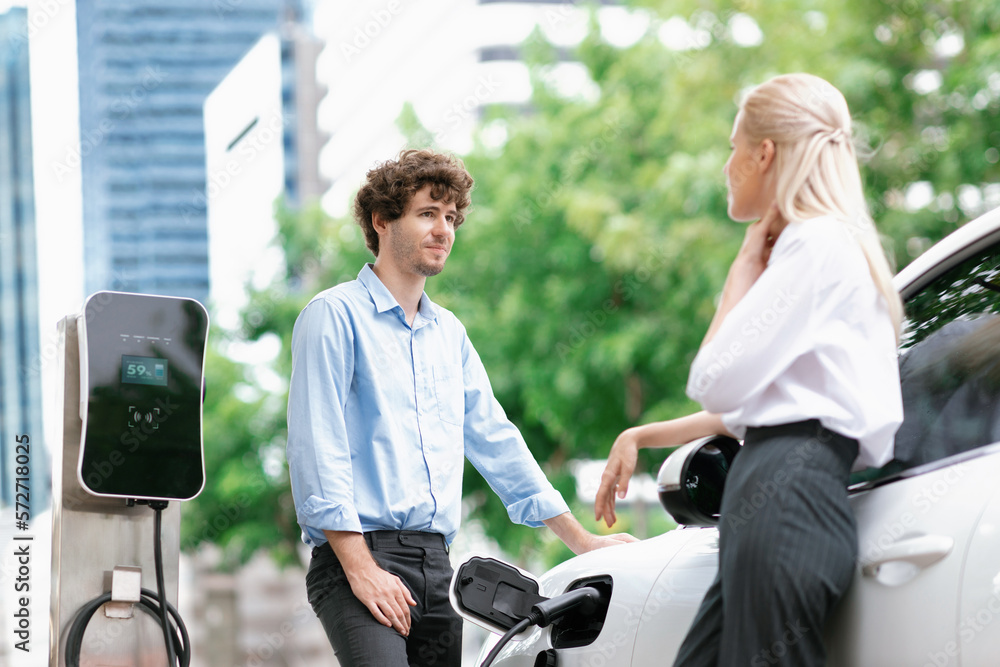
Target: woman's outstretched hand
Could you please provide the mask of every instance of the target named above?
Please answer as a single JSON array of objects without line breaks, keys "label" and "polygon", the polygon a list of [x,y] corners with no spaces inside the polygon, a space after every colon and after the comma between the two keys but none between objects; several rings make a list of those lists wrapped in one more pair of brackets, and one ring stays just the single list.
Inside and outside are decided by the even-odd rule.
[{"label": "woman's outstretched hand", "polygon": [[616,500],[625,497],[637,464],[637,455],[640,448],[654,447],[658,448],[675,447],[705,436],[719,434],[730,435],[719,415],[702,411],[679,418],[632,427],[619,434],[611,448],[595,499],[595,520],[599,521],[603,518],[609,528],[616,523]]},{"label": "woman's outstretched hand", "polygon": [[637,460],[638,445],[634,430],[628,428],[617,437],[610,451],[606,467],[602,474],[600,483],[595,500],[595,520],[599,521],[603,518],[608,527],[613,526],[617,520],[615,510],[616,499],[625,497],[630,479],[634,472]]}]

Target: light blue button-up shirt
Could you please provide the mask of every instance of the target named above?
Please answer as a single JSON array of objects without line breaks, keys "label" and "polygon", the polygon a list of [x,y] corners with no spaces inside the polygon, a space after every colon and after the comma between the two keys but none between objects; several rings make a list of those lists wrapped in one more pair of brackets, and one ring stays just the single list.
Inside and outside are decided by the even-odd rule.
[{"label": "light blue button-up shirt", "polygon": [[304,542],[314,547],[327,541],[322,531],[418,530],[442,533],[450,544],[460,526],[463,458],[467,457],[503,501],[513,522],[534,526],[569,510],[567,504],[545,477],[515,426],[509,421],[494,396],[482,362],[457,318],[423,294],[412,326],[408,325],[402,308],[367,264],[356,279],[321,292],[303,309],[295,324],[292,341],[292,372],[289,391],[287,456],[295,507]]}]

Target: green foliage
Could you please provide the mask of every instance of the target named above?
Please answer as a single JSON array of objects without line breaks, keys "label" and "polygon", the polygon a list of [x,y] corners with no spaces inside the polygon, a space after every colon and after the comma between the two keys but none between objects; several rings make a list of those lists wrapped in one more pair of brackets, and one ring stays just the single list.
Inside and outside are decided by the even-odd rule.
[{"label": "green foliage", "polygon": [[[780,72],[808,71],[827,78],[845,92],[861,133],[875,150],[863,170],[871,207],[899,266],[976,213],[982,184],[997,181],[1000,138],[1000,10],[992,0],[956,2],[791,0],[726,2],[707,0],[633,2],[658,16],[643,39],[622,50],[603,41],[596,24],[576,52],[600,91],[596,100],[565,99],[544,82],[555,53],[536,32],[525,46],[535,85],[531,114],[488,108],[484,120],[493,130],[502,125],[508,138],[501,148],[480,137],[465,161],[477,182],[467,223],[461,228],[447,270],[427,283],[429,296],[461,317],[487,366],[497,396],[554,483],[571,500],[576,494],[567,463],[576,458],[603,458],[616,435],[629,425],[683,415],[697,408],[683,393],[689,366],[714,310],[714,301],[744,230],[727,219],[723,167],[740,91]],[[221,396],[205,415],[219,441],[209,472],[210,487],[198,502],[200,527],[255,483],[261,487],[237,525],[215,536],[195,530],[187,544],[205,540],[238,545],[238,553],[297,534],[287,497],[287,475],[267,476],[259,463],[283,440],[283,395],[246,402]],[[250,339],[276,334],[283,346],[274,371],[287,378],[291,325],[306,299],[328,286],[353,278],[368,256],[360,231],[350,220],[332,220],[313,210],[279,213],[280,241],[288,261],[287,278],[253,296],[242,334]],[[512,525],[496,497],[471,468],[465,477],[467,505],[511,555],[525,560],[541,548],[554,559],[568,555],[543,540],[544,532]],[[657,38],[658,27],[671,16],[683,17],[700,38],[699,47],[672,51]],[[210,387],[248,381],[233,364],[214,356],[208,368]],[[431,137],[408,106],[399,122],[415,146],[427,145]],[[731,28],[749,15],[764,37],[757,46],[740,45]],[[908,210],[905,196],[912,183],[925,181],[935,197],[928,207]],[[939,49],[959,34],[965,46],[951,55]],[[647,454],[641,464],[654,470],[663,453]],[[576,514],[593,529],[590,507]]]},{"label": "green foliage", "polygon": [[280,449],[284,427],[276,397],[264,394],[253,388],[254,380],[247,369],[219,354],[224,343],[213,334],[206,363],[206,388],[204,434],[207,484],[198,499],[185,504],[182,514],[182,548],[193,549],[204,543],[214,543],[222,549],[224,567],[231,567],[246,560],[260,549],[268,549],[278,562],[288,562],[294,558],[294,540],[298,535],[286,472],[280,464]]}]

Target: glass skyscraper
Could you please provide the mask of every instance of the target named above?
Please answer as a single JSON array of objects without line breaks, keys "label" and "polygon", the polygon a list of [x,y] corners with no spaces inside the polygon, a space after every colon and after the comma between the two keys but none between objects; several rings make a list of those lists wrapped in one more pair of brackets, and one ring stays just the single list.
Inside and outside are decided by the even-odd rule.
[{"label": "glass skyscraper", "polygon": [[33,186],[27,14],[24,8],[13,8],[0,16],[0,498],[3,504],[13,504],[15,495],[16,459],[15,443],[26,435],[34,445],[30,452],[32,514],[47,505],[48,463],[40,447],[42,434],[41,381],[39,362],[37,259]]},{"label": "glass skyscraper", "polygon": [[205,154],[202,106],[207,95],[265,32],[277,30],[286,21],[297,20],[299,2],[292,0],[92,0],[77,3],[80,103],[80,155],[67,155],[66,169],[77,163],[82,170],[85,293],[106,289],[190,297],[205,302],[209,291]]}]

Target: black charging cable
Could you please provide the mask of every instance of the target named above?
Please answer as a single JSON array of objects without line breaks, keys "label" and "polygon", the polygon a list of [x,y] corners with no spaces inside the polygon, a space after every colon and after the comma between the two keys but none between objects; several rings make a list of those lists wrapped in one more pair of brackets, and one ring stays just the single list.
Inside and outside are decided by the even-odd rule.
[{"label": "black charging cable", "polygon": [[[149,505],[154,511],[154,531],[155,535],[154,550],[157,592],[141,588],[140,609],[159,620],[163,630],[169,667],[177,667],[179,658],[181,667],[189,667],[191,657],[189,637],[181,616],[166,598],[162,562],[161,528],[162,520],[162,510],[167,507],[167,501],[149,501]],[[79,667],[84,635],[88,624],[95,612],[106,603],[112,600],[111,593],[105,593],[81,607],[67,635],[66,652],[66,667]]]},{"label": "black charging cable", "polygon": [[[154,556],[156,581],[159,598],[162,603],[159,608],[159,614],[167,652],[169,667],[174,667],[177,663],[177,658],[174,649],[174,641],[175,636],[169,622],[167,609],[168,603],[165,591],[162,556],[162,512],[169,504],[165,501],[149,501],[149,506],[155,511],[154,522]],[[179,620],[179,627],[184,628],[183,622]],[[187,641],[186,637],[183,645],[187,648]],[[181,667],[185,667],[188,663],[184,662]],[[182,632],[186,635],[186,628]]]},{"label": "black charging cable", "polygon": [[493,648],[481,664],[481,667],[489,667],[500,652],[513,637],[528,627],[534,624],[531,615],[522,619],[505,633]]},{"label": "black charging cable", "polygon": [[[593,613],[600,599],[600,592],[595,588],[588,586],[572,590],[550,599],[544,600],[532,606],[531,611],[528,616],[522,619],[505,633],[483,661],[480,667],[489,667],[507,643],[515,636],[528,627],[534,625],[541,627],[547,626],[578,606],[584,606],[583,613]],[[590,611],[586,610],[589,605]]]}]

